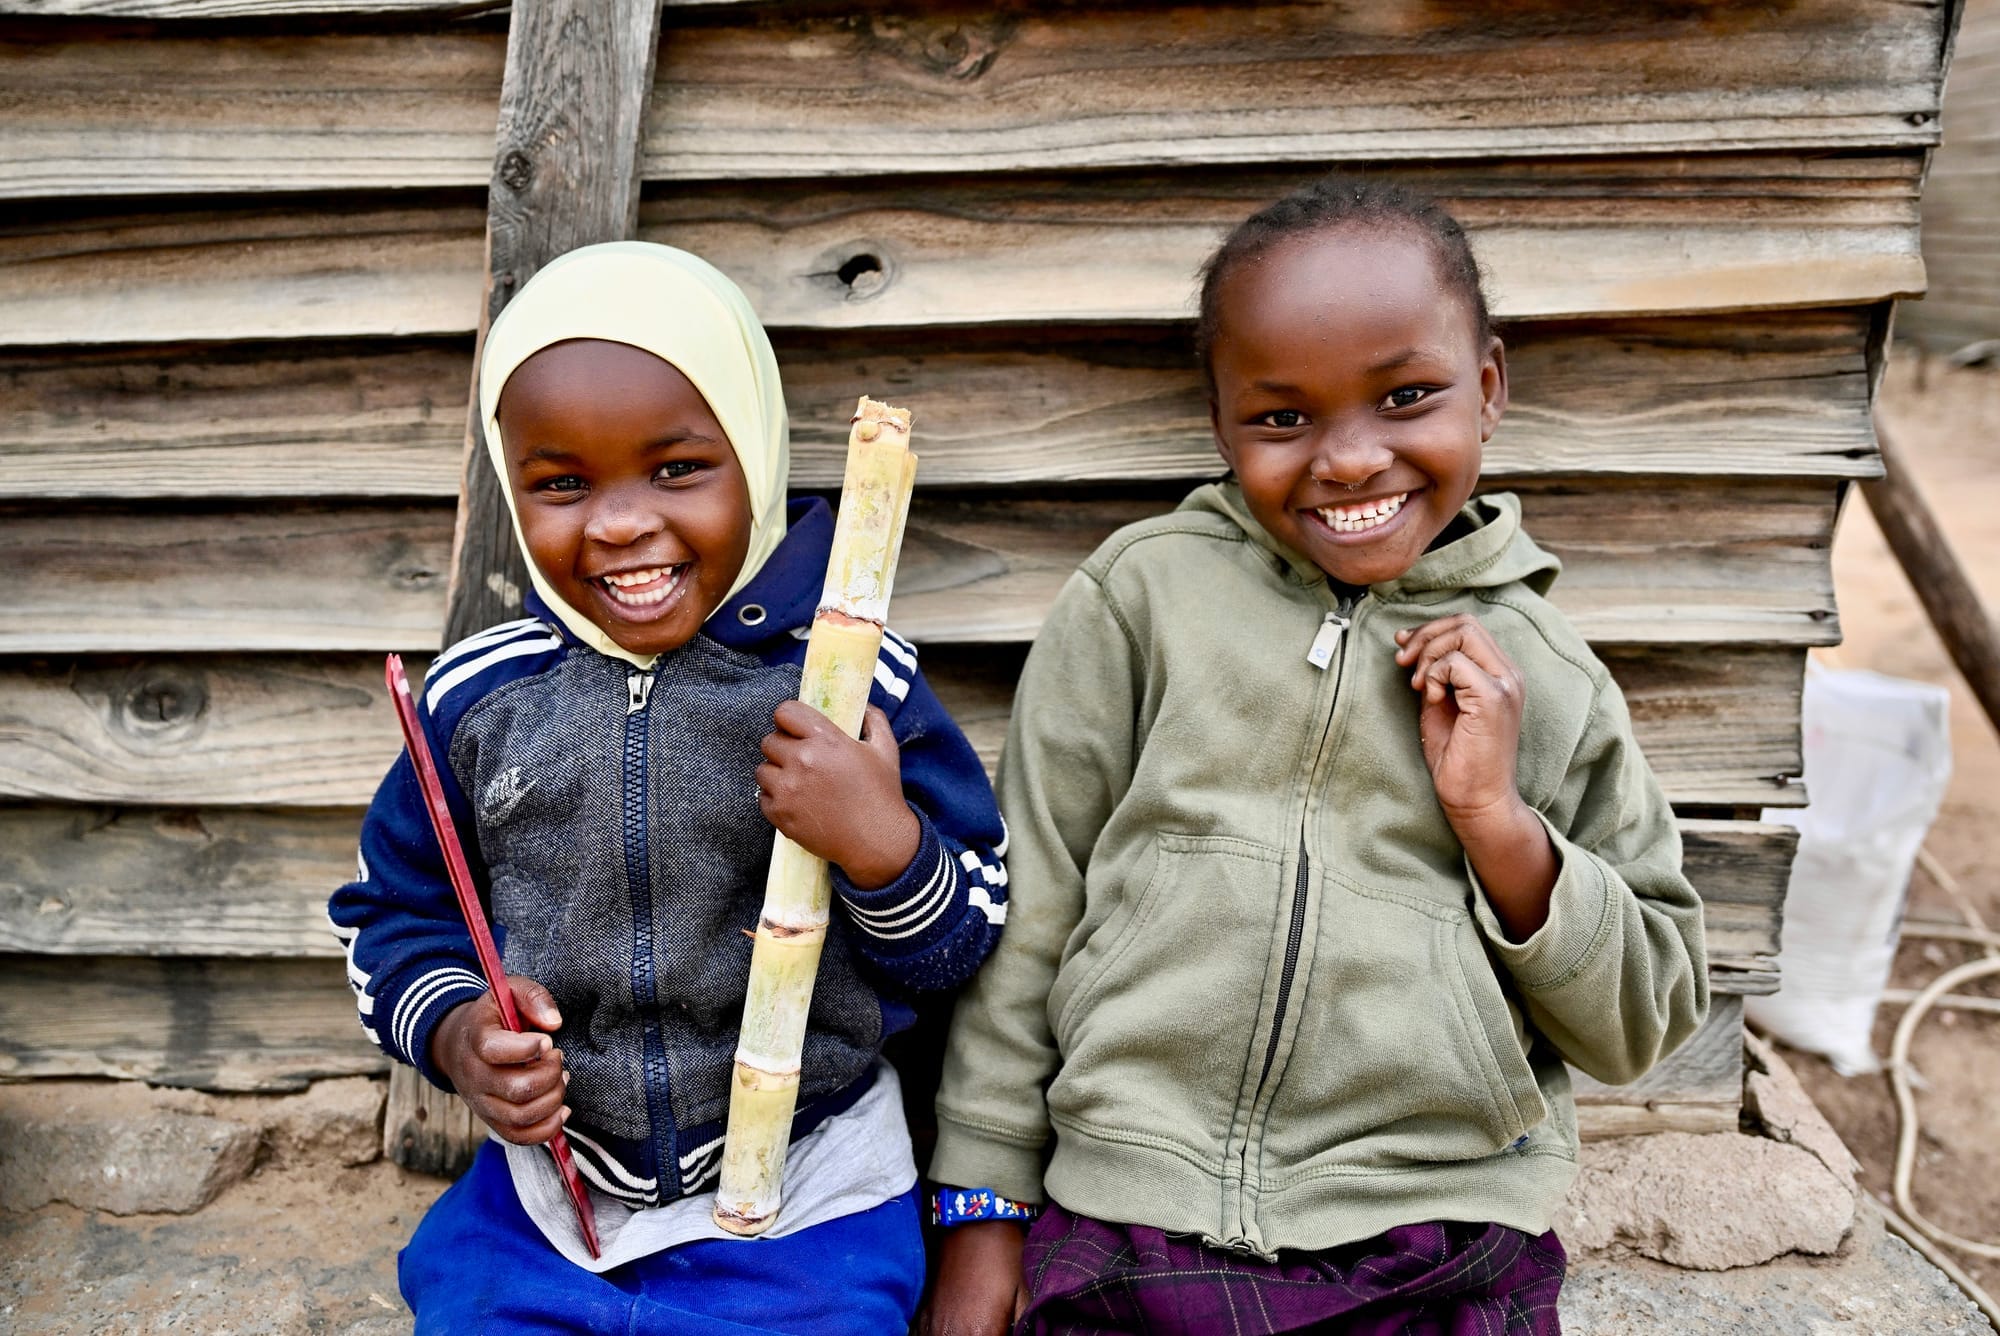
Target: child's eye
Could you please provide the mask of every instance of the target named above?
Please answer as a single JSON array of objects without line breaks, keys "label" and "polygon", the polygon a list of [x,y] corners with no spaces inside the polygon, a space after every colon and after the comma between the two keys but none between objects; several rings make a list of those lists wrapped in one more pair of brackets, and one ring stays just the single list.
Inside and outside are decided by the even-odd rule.
[{"label": "child's eye", "polygon": [[697,460],[673,460],[662,464],[658,470],[656,476],[672,480],[684,479],[692,476],[702,469],[703,465]]},{"label": "child's eye", "polygon": [[575,475],[559,475],[534,483],[533,490],[539,492],[558,493],[565,494],[581,491],[584,485],[581,479]]},{"label": "child's eye", "polygon": [[1257,420],[1259,424],[1281,429],[1291,429],[1303,425],[1305,420],[1303,414],[1297,410],[1275,410],[1263,415]]},{"label": "child's eye", "polygon": [[1412,407],[1430,396],[1433,391],[1426,387],[1406,386],[1390,391],[1384,400],[1384,406],[1393,409],[1402,409]]}]

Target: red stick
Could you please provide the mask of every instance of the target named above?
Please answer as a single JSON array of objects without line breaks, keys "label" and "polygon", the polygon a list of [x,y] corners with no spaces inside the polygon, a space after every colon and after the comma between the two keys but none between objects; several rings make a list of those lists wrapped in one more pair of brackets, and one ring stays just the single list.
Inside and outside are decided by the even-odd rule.
[{"label": "red stick", "polygon": [[[482,972],[508,1030],[520,1033],[523,1027],[458,837],[456,833],[431,751],[419,724],[416,708],[400,656],[392,653],[386,659],[385,674],[406,743],[425,798],[430,819],[446,861],[456,898],[471,936]],[[586,1246],[593,1260],[601,1256],[593,1209],[584,1189],[563,1131],[558,1130],[547,1144],[573,1204]]]}]

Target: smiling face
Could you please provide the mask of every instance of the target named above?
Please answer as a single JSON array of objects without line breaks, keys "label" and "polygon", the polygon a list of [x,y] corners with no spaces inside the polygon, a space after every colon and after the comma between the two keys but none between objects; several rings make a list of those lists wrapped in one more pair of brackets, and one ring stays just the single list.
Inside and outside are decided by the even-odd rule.
[{"label": "smiling face", "polygon": [[522,534],[533,562],[560,597],[624,648],[639,655],[668,652],[689,640],[726,596],[749,550],[752,522],[746,479],[730,443],[703,396],[679,370],[658,357],[627,345],[597,340],[573,340],[542,349],[522,363],[508,379],[496,408]]},{"label": "smiling face", "polygon": [[1508,398],[1500,340],[1479,338],[1469,301],[1442,281],[1430,242],[1413,228],[1348,224],[1284,239],[1230,267],[1220,286],[1211,363],[1215,392],[1211,408],[1218,448],[1239,479],[1252,515],[1276,538],[1341,583],[1367,585],[1394,579],[1408,570],[1463,506],[1478,479],[1483,446],[1497,425]]}]

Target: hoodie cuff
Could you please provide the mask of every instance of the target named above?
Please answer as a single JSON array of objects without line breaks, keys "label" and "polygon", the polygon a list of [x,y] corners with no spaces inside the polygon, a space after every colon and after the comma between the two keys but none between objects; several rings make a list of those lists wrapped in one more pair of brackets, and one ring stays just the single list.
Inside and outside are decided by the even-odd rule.
[{"label": "hoodie cuff", "polygon": [[381,1036],[385,1049],[418,1070],[431,1084],[449,1093],[455,1088],[444,1072],[433,1064],[430,1056],[431,1038],[442,1019],[458,1005],[479,998],[489,991],[477,970],[455,962],[439,964],[418,974],[398,995],[391,1013],[389,1032]]},{"label": "hoodie cuff", "polygon": [[1559,861],[1558,877],[1551,891],[1547,920],[1523,942],[1511,940],[1488,899],[1487,893],[1469,858],[1464,859],[1465,872],[1475,889],[1472,913],[1491,950],[1525,992],[1558,988],[1586,968],[1602,948],[1613,912],[1614,887],[1592,855],[1567,839],[1550,824],[1546,816],[1537,812]]},{"label": "hoodie cuff", "polygon": [[920,826],[920,843],[907,868],[890,884],[874,890],[858,889],[837,866],[831,867],[834,889],[847,908],[851,922],[866,936],[865,946],[873,955],[916,956],[949,934],[958,924],[965,897],[962,871],[949,854],[928,815],[911,804]]},{"label": "hoodie cuff", "polygon": [[1043,1152],[1041,1144],[997,1129],[977,1126],[956,1120],[940,1112],[937,1118],[937,1138],[927,1178],[943,1185],[967,1188],[988,1188],[1011,1200],[1030,1205],[1044,1205],[1047,1199],[1043,1186]]}]

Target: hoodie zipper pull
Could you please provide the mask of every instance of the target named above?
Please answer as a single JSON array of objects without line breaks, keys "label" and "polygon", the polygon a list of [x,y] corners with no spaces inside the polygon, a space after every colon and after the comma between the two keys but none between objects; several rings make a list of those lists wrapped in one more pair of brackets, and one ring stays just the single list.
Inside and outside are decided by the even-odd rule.
[{"label": "hoodie zipper pull", "polygon": [[1307,661],[1319,670],[1327,670],[1339,649],[1343,634],[1351,622],[1337,612],[1328,612],[1318,630],[1306,655]]},{"label": "hoodie zipper pull", "polygon": [[654,679],[651,673],[643,669],[633,668],[627,672],[628,698],[627,716],[635,714],[645,709],[647,704]]}]

